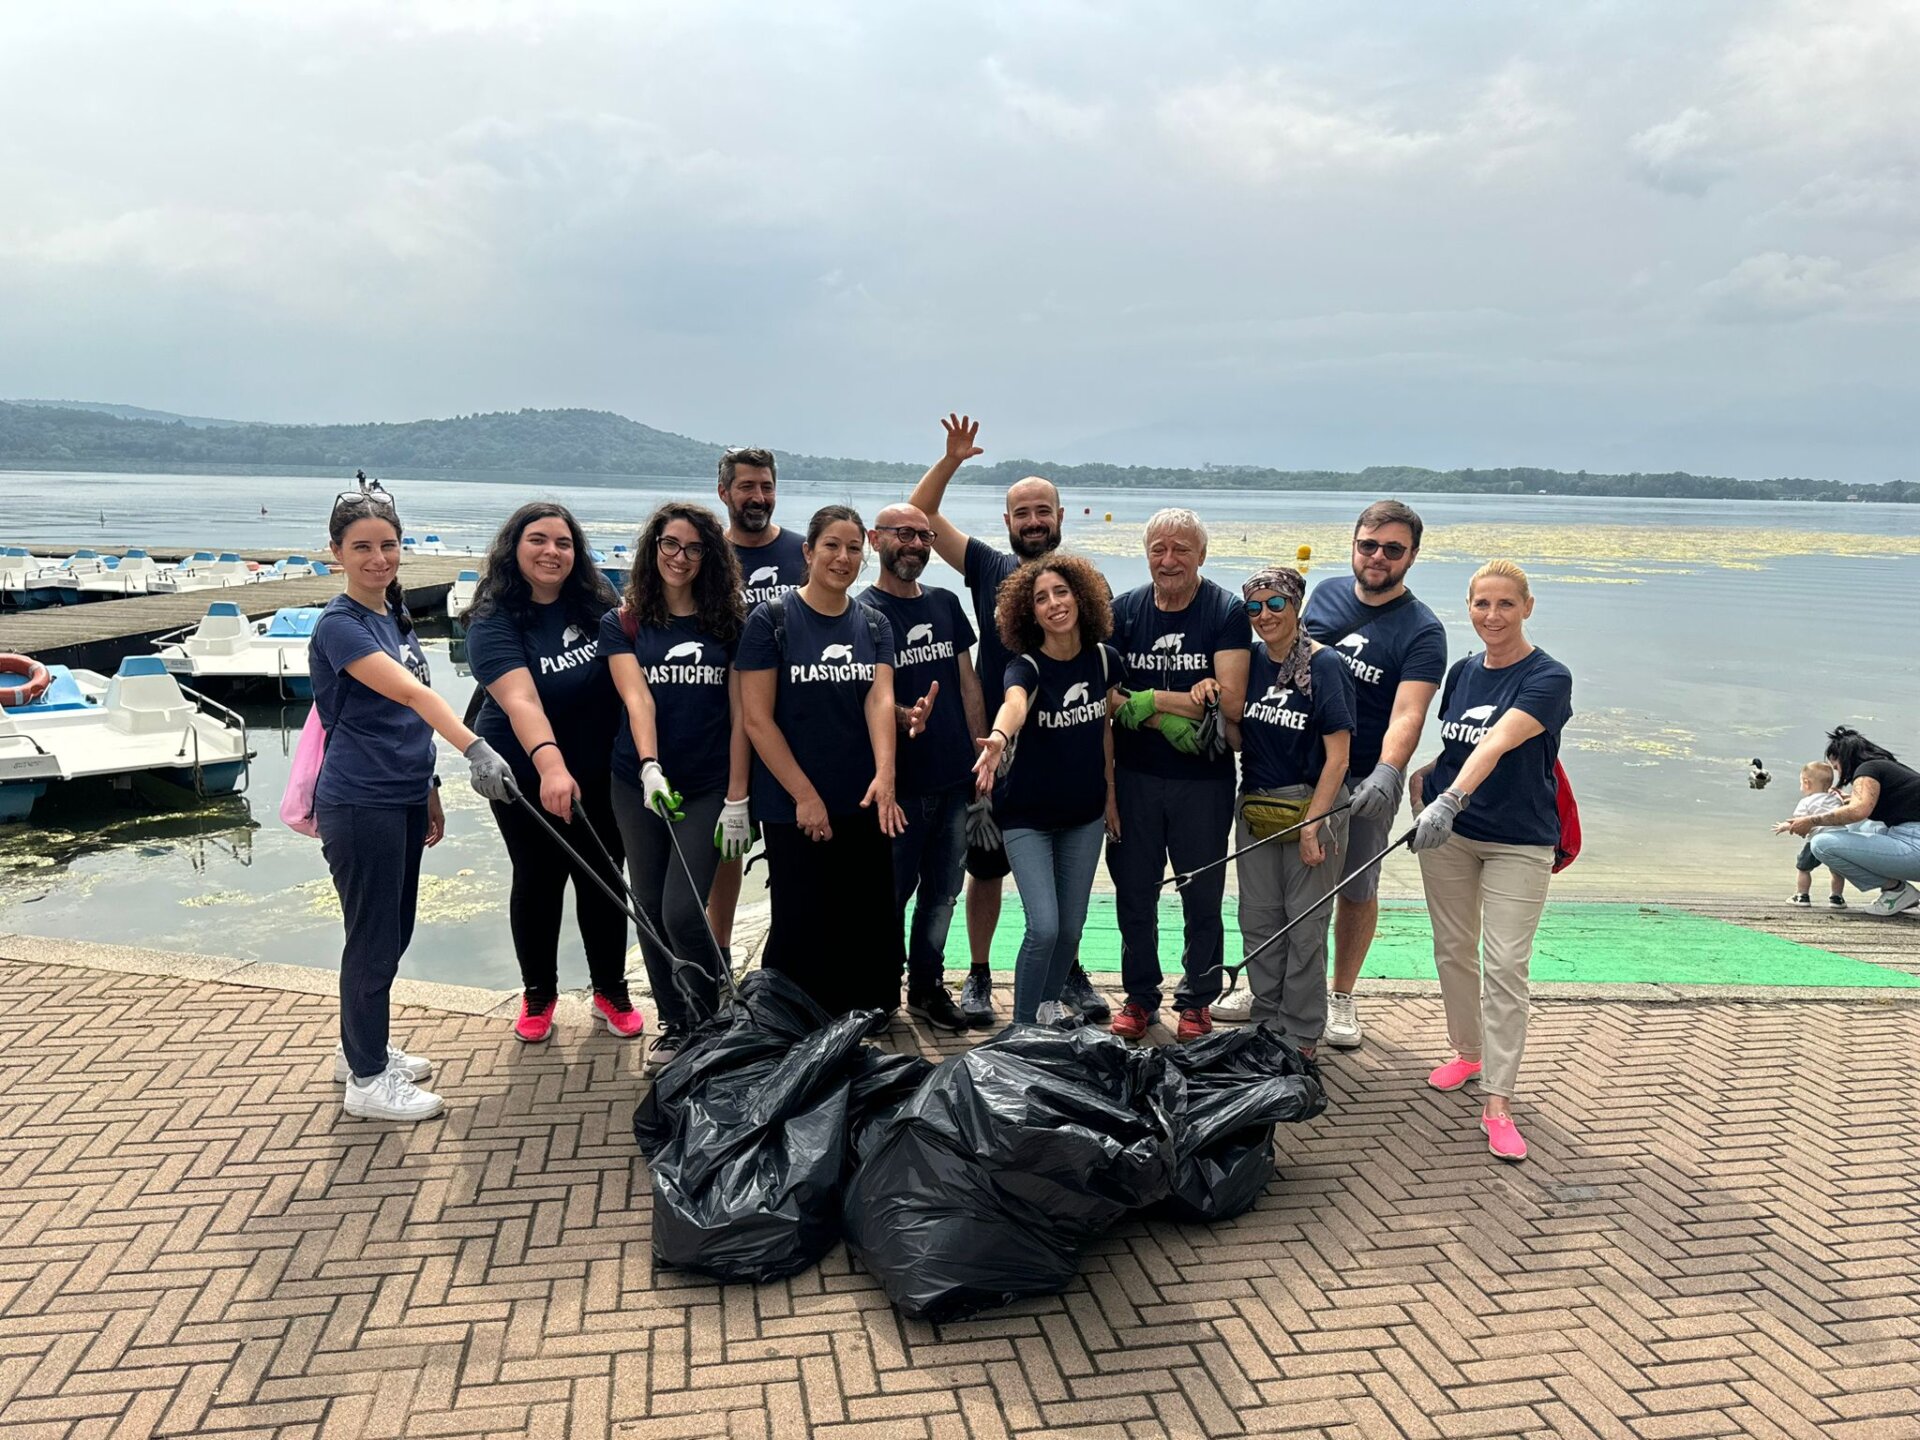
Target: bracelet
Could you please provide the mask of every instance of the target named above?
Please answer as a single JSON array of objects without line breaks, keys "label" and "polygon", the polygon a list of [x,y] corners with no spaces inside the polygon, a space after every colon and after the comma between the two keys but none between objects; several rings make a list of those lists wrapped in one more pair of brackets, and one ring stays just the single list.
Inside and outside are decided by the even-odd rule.
[{"label": "bracelet", "polygon": [[647,755],[638,758],[637,764],[642,767],[648,764],[659,764],[658,760],[656,756]]},{"label": "bracelet", "polygon": [[527,757],[529,761],[543,749],[550,747],[558,748],[557,741],[550,739],[548,741],[540,742],[527,752]]},{"label": "bracelet", "polygon": [[1011,737],[997,727],[990,729],[989,736],[999,736],[1004,744],[1011,744]]}]

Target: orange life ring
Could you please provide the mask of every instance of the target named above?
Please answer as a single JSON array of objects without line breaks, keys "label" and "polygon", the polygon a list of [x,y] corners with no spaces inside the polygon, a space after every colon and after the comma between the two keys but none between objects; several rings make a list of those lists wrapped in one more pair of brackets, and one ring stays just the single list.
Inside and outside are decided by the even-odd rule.
[{"label": "orange life ring", "polygon": [[24,683],[10,686],[0,686],[0,708],[18,707],[30,704],[46,691],[51,683],[51,674],[44,664],[21,655],[0,653],[0,675],[25,674]]}]

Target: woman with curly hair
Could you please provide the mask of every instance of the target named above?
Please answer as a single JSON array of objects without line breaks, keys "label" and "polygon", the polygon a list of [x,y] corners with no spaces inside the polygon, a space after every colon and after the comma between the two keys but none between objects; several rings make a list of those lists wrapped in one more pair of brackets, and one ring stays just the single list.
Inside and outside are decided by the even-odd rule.
[{"label": "woman with curly hair", "polygon": [[[602,620],[598,639],[627,716],[614,738],[612,804],[623,838],[634,896],[655,934],[665,938],[677,959],[698,968],[694,991],[703,1013],[691,1013],[667,953],[646,933],[640,941],[662,1029],[649,1048],[648,1065],[658,1066],[679,1052],[688,1032],[714,1006],[722,963],[702,918],[718,863],[744,855],[750,840],[747,797],[748,755],[733,658],[744,624],[739,565],[716,516],[703,506],[673,501],[656,508],[636,541],[634,562],[622,607]],[[674,858],[672,824],[684,835],[685,872]]]},{"label": "woman with curly hair", "polygon": [[1012,656],[1004,672],[1004,697],[974,767],[979,794],[990,794],[1025,915],[1026,929],[1016,960],[1014,1022],[1057,1024],[1071,1012],[1059,999],[1079,946],[1104,833],[1116,823],[1110,717],[1124,672],[1120,654],[1105,642],[1113,627],[1106,583],[1089,560],[1057,552],[1025,563],[1001,584],[995,616],[1000,637]]},{"label": "woman with curly hair", "polygon": [[[580,812],[618,864],[620,837],[611,805],[609,759],[619,712],[606,667],[597,663],[597,634],[616,597],[593,561],[584,531],[566,507],[552,501],[523,504],[500,529],[488,550],[467,622],[467,650],[475,680],[487,694],[473,727],[508,760],[523,792],[559,822],[571,823]],[[576,917],[593,986],[595,1012],[612,1034],[626,1039],[641,1034],[645,1021],[630,1001],[625,979],[627,918],[599,887],[581,874],[536,818],[517,805],[494,802],[492,808],[512,864],[509,922],[523,979],[523,1001],[513,1032],[525,1043],[549,1038],[558,992],[557,950],[567,884],[574,883]],[[608,868],[602,845],[583,839],[573,847],[598,869]],[[617,868],[604,878],[617,885]]]}]

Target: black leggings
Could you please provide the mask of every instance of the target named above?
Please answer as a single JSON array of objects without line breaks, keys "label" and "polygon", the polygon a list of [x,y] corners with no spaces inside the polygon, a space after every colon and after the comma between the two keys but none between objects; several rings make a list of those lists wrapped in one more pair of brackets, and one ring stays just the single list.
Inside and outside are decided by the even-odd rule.
[{"label": "black leggings", "polygon": [[760,963],[793,979],[833,1017],[855,1009],[895,1010],[900,1003],[900,987],[906,959],[901,916],[894,903],[891,845],[871,809],[830,817],[831,841],[811,841],[794,823],[763,824],[769,869],[770,929]]},{"label": "black leggings", "polygon": [[[493,803],[491,807],[513,866],[509,922],[526,993],[543,999],[558,992],[557,952],[567,884],[574,883],[576,916],[594,990],[614,998],[624,997],[628,918],[593,881],[579,875],[577,867],[544,828],[518,804]],[[624,850],[611,808],[608,780],[581,784],[581,807],[618,866]],[[619,891],[623,881],[618,868],[609,871],[599,845],[579,828],[579,819],[570,824],[545,815],[569,844]],[[538,806],[537,794],[528,794],[528,803]]]}]

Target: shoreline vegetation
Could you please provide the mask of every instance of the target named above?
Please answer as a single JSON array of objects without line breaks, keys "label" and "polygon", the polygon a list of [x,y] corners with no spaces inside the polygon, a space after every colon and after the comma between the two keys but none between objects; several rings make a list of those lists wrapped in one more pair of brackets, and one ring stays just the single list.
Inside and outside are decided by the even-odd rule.
[{"label": "shoreline vegetation", "polygon": [[[22,470],[339,476],[361,468],[398,478],[489,479],[540,474],[574,483],[615,487],[658,481],[711,480],[722,447],[651,427],[610,412],[573,409],[481,413],[405,423],[296,425],[217,421],[88,402],[0,402],[0,470]],[[1675,472],[1606,474],[1527,467],[1435,470],[1411,466],[1371,466],[1359,471],[1287,470],[1241,464],[1190,468],[1077,464],[1017,459],[963,468],[955,483],[1003,487],[1028,474],[1045,474],[1067,489],[1164,489],[1469,494],[1845,502],[1920,503],[1920,482],[1854,484],[1798,477],[1749,480]],[[924,470],[923,464],[809,456],[779,451],[782,478],[807,482],[911,486]]]}]

